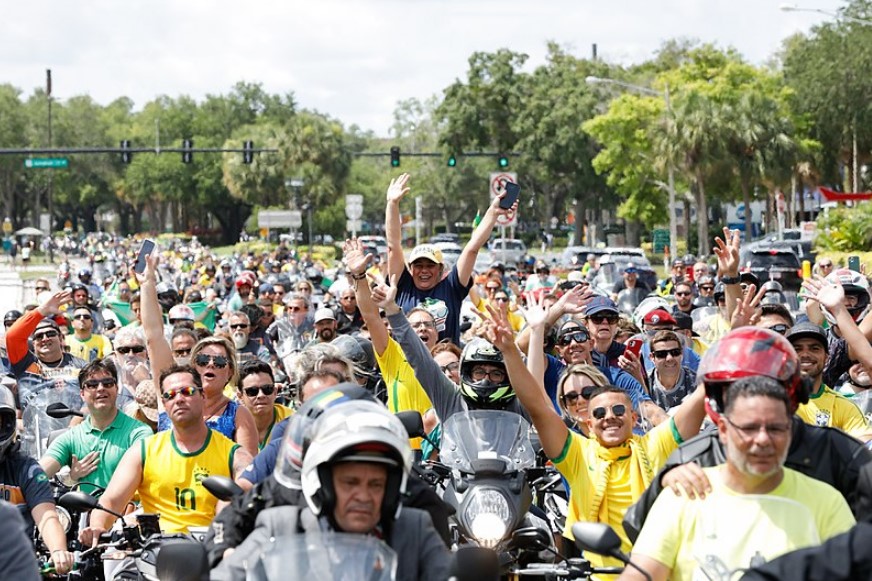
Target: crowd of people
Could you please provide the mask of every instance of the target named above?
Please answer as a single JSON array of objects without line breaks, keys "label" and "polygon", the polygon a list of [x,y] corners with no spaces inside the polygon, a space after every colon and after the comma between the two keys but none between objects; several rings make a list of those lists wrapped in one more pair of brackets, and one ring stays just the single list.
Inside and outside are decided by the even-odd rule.
[{"label": "crowd of people", "polygon": [[[656,579],[691,579],[697,567],[694,540],[704,529],[715,554],[746,567],[831,539],[872,516],[872,431],[866,411],[872,380],[872,320],[866,276],[821,259],[818,276],[805,281],[798,310],[790,311],[784,290],[739,269],[740,234],[726,229],[708,257],[678,259],[656,289],[645,286],[631,263],[611,290],[592,287],[597,258],[565,274],[541,260],[526,274],[498,263],[476,272],[476,259],[504,210],[495,196],[454,265],[448,268],[437,245],[421,244],[404,252],[399,207],[411,188],[407,173],[390,182],[386,196],[386,256],[373,255],[360,240],[346,240],[338,264],[326,264],[282,245],[270,252],[219,259],[196,242],[164,248],[147,257],[142,273],[131,268],[137,245],[98,240],[89,250],[92,265],[35,281],[36,302],[4,314],[5,339],[0,386],[0,485],[7,501],[18,507],[28,538],[35,527],[57,574],[69,572],[74,560],[56,510],[51,481],[80,485],[115,512],[158,513],[165,533],[209,527],[206,542],[213,579],[242,579],[266,542],[279,535],[332,531],[376,535],[396,551],[399,579],[447,579],[451,566],[449,512],[434,491],[410,470],[413,462],[437,458],[441,426],[451,415],[472,410],[502,410],[519,414],[536,429],[543,453],[564,478],[568,499],[563,555],[578,556],[570,529],[578,520],[611,524],[627,552]],[[85,416],[48,440],[39,430],[47,404],[59,402]],[[203,477],[232,477],[247,492],[224,507],[201,485]],[[116,519],[107,512],[94,513],[78,537],[85,547],[95,543]],[[394,413],[419,411],[428,439],[409,437]],[[786,502],[765,525],[754,516],[763,496]],[[594,566],[620,564],[612,558],[584,553]],[[619,298],[628,291],[639,295],[631,312]],[[740,535],[746,542],[727,544],[722,535]],[[722,530],[711,524],[733,518]]]}]

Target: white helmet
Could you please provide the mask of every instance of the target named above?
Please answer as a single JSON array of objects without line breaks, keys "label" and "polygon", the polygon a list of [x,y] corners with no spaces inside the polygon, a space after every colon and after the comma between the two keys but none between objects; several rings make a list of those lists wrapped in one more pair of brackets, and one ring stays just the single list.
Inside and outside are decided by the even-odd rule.
[{"label": "white helmet", "polygon": [[328,517],[332,522],[336,499],[332,475],[333,464],[349,461],[379,463],[388,468],[388,478],[381,510],[383,529],[398,517],[413,457],[407,433],[401,422],[382,405],[374,402],[361,400],[330,408],[323,413],[311,430],[311,441],[304,447],[301,479],[303,494],[309,507],[316,515]]},{"label": "white helmet", "polygon": [[641,301],[632,314],[633,321],[637,328],[642,329],[644,317],[650,312],[657,309],[661,309],[671,312],[671,305],[665,298],[658,296],[649,296]]},{"label": "white helmet", "polygon": [[13,394],[6,386],[0,385],[0,459],[4,458],[16,440],[17,426],[17,422],[15,400]]},{"label": "white helmet", "polygon": [[[834,271],[826,277],[827,282],[834,284],[840,284],[843,288],[846,296],[855,296],[857,300],[855,306],[847,308],[854,321],[859,321],[865,315],[869,308],[870,304],[870,296],[868,279],[861,273],[848,269],[842,268]],[[821,306],[821,310],[827,320],[834,326],[837,324],[835,318],[825,307]]]}]

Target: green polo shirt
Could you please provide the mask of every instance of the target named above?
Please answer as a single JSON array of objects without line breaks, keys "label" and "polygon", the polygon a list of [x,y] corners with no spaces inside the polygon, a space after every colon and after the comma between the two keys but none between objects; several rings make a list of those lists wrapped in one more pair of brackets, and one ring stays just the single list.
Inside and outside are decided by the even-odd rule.
[{"label": "green polo shirt", "polygon": [[[114,421],[105,429],[101,431],[93,426],[89,416],[80,424],[65,432],[52,443],[45,455],[54,459],[62,466],[70,466],[74,454],[79,460],[92,451],[98,451],[100,460],[97,468],[90,474],[84,477],[82,481],[106,488],[123,455],[135,443],[152,435],[151,428],[119,411]],[[88,494],[94,490],[92,486],[83,485],[81,489]]]}]

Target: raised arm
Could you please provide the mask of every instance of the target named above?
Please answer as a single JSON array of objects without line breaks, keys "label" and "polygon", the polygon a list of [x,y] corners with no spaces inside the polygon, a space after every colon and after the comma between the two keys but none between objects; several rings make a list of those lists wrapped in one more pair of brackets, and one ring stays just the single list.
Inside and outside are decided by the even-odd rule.
[{"label": "raised arm", "polygon": [[[581,314],[593,296],[592,291],[588,288],[584,288],[577,286],[565,293],[548,309],[544,323],[544,329],[549,329],[558,322],[563,315],[574,315]],[[523,353],[527,354],[529,351],[531,329],[528,324],[519,334],[516,340],[516,343]]]},{"label": "raised arm", "polygon": [[146,257],[146,266],[144,272],[136,275],[140,286],[141,308],[141,319],[153,378],[158,378],[163,370],[170,367],[174,362],[171,348],[164,335],[162,310],[158,301],[156,288],[157,282],[157,276],[156,271],[158,258],[152,254]]},{"label": "raised arm", "polygon": [[374,350],[379,356],[383,355],[388,346],[389,337],[386,326],[381,319],[378,307],[372,298],[366,271],[373,257],[364,254],[362,244],[356,239],[348,239],[343,246],[343,263],[356,295],[358,308],[367,327]]},{"label": "raised arm", "polygon": [[405,268],[405,259],[402,246],[402,239],[400,209],[400,203],[403,198],[411,189],[407,186],[411,175],[404,173],[397,178],[392,179],[388,188],[386,197],[385,224],[385,231],[388,247],[388,273],[400,275]]},{"label": "raised arm", "polygon": [[803,281],[803,287],[806,291],[806,298],[809,302],[813,302],[824,306],[836,319],[840,333],[847,342],[852,358],[860,362],[868,369],[872,369],[872,347],[860,328],[852,318],[845,305],[845,295],[843,287],[839,284],[834,284],[820,277]]},{"label": "raised arm", "polygon": [[467,285],[472,274],[477,255],[480,250],[488,240],[495,225],[498,216],[510,213],[517,213],[518,203],[517,200],[509,210],[500,209],[499,203],[506,193],[504,192],[492,199],[491,203],[481,221],[475,229],[460,255],[456,264],[459,282],[463,285]]},{"label": "raised arm", "polygon": [[549,405],[553,405],[551,400],[544,388],[544,376],[546,368],[546,360],[544,350],[544,339],[548,309],[544,308],[545,293],[540,293],[539,299],[529,305],[523,312],[527,325],[530,330],[530,348],[527,360],[527,368],[538,385],[543,386],[540,391],[542,396],[547,400]]},{"label": "raised arm", "polygon": [[[717,255],[719,277],[735,278],[739,277],[739,257],[740,239],[738,230],[731,230],[725,226],[723,230],[724,238],[716,237],[713,252]],[[725,296],[727,311],[726,320],[730,321],[739,301],[743,298],[741,288],[737,283],[725,284]]]},{"label": "raised arm", "polygon": [[683,441],[686,441],[699,433],[701,427],[705,417],[705,409],[704,405],[705,393],[704,384],[700,383],[696,389],[690,396],[686,397],[678,408],[673,418],[676,427]]},{"label": "raised arm", "polygon": [[[499,310],[488,307],[491,319],[485,321],[485,332],[487,339],[502,352],[511,385],[521,403],[527,411],[538,433],[545,454],[550,458],[557,458],[561,453],[569,435],[567,426],[556,412],[542,385],[542,377],[535,378],[525,365],[520,351],[515,342],[512,328],[505,314]],[[531,344],[531,348],[542,350],[542,345]]]}]

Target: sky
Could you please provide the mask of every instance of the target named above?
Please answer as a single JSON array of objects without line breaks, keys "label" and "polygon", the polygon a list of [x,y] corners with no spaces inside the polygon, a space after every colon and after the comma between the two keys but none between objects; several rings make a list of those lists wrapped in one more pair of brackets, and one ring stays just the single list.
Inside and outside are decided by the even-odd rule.
[{"label": "sky", "polygon": [[[664,41],[674,38],[694,38],[739,50],[751,63],[763,64],[778,51],[784,38],[833,18],[817,12],[781,12],[778,0],[411,0],[103,0],[7,2],[0,24],[0,82],[14,85],[26,96],[45,84],[45,69],[52,68],[53,96],[60,101],[85,93],[104,106],[122,95],[132,99],[137,110],[159,95],[188,96],[200,101],[207,95],[227,94],[237,81],[260,83],[268,93],[293,94],[299,107],[323,112],[343,122],[388,138],[397,102],[411,98],[426,99],[466,76],[469,55],[477,51],[491,52],[504,48],[528,54],[527,71],[543,63],[548,41],[556,42],[576,57],[588,57],[595,42],[600,59],[625,66],[650,59]],[[799,7],[834,12],[844,3],[836,0],[810,0]]]}]

